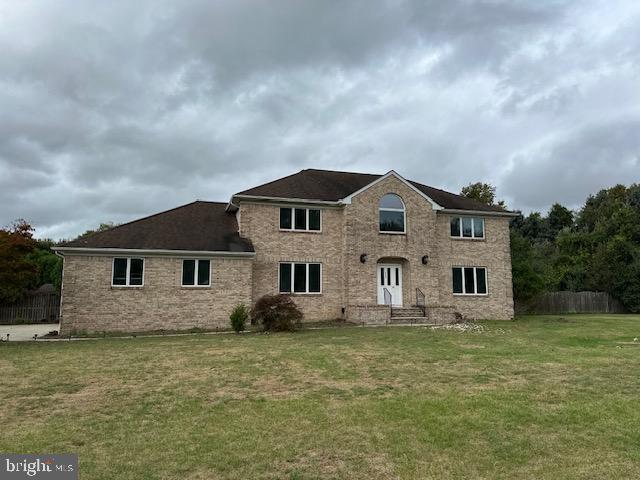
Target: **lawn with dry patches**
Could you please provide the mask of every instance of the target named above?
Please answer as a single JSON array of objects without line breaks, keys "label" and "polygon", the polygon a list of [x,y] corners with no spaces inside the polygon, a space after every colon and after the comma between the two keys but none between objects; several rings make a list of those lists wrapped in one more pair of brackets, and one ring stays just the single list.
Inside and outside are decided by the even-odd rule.
[{"label": "lawn with dry patches", "polygon": [[637,378],[640,365],[640,349],[618,345],[640,336],[640,315],[522,317],[514,322],[483,322],[474,330],[388,327],[384,328],[339,328],[284,334],[208,335],[0,345],[0,452],[78,452],[82,479],[177,479],[314,478],[438,478],[640,478],[640,383]]}]

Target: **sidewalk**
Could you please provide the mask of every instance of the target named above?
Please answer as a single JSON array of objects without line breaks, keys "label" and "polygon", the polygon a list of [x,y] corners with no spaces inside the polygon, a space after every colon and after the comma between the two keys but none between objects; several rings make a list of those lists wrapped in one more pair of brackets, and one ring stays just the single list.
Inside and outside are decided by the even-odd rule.
[{"label": "sidewalk", "polygon": [[7,339],[7,334],[9,334],[9,341],[28,341],[33,340],[34,335],[36,334],[40,337],[45,335],[51,331],[59,329],[59,324],[37,324],[15,325],[0,325],[0,337],[3,341]]}]

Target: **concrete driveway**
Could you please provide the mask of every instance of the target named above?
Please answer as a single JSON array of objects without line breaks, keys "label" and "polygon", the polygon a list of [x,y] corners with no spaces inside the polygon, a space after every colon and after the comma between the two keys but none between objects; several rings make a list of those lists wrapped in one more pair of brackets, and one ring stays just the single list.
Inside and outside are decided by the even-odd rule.
[{"label": "concrete driveway", "polygon": [[53,330],[59,330],[59,323],[53,324],[38,324],[16,325],[0,325],[0,337],[3,341],[7,339],[7,334],[10,334],[9,341],[28,341],[33,340],[34,335],[36,334],[40,337],[45,335]]}]

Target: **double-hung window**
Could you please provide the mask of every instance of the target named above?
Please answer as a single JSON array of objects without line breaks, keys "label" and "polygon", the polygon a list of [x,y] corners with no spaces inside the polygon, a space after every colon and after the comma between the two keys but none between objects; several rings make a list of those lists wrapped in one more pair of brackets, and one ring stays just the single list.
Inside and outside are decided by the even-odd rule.
[{"label": "double-hung window", "polygon": [[302,208],[282,207],[280,209],[280,230],[301,231],[321,231],[321,209]]},{"label": "double-hung window", "polygon": [[451,217],[450,225],[451,237],[462,238],[466,238],[483,239],[485,235],[484,228],[484,219],[480,217]]},{"label": "double-hung window", "polygon": [[294,293],[298,294],[321,293],[321,263],[303,263],[285,262],[279,264],[279,293]]},{"label": "double-hung window", "polygon": [[453,267],[452,273],[453,275],[453,293],[457,295],[487,295],[487,271],[485,267]]},{"label": "double-hung window", "polygon": [[182,287],[205,287],[210,286],[211,280],[211,269],[210,260],[206,259],[184,259],[182,263]]},{"label": "double-hung window", "polygon": [[140,258],[121,258],[113,258],[112,275],[112,286],[127,287],[136,287],[143,286],[144,274],[144,259]]}]

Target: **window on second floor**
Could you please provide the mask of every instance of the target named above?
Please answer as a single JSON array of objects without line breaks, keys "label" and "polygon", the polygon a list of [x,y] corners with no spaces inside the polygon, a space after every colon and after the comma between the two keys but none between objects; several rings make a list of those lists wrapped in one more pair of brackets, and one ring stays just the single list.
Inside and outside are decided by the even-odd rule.
[{"label": "window on second floor", "polygon": [[280,230],[305,231],[321,231],[321,209],[300,208],[282,207],[280,210]]},{"label": "window on second floor", "polygon": [[182,267],[182,286],[187,287],[203,287],[210,286],[211,280],[211,271],[210,260],[206,259],[184,259]]},{"label": "window on second floor", "polygon": [[113,258],[112,275],[112,286],[133,287],[143,286],[144,272],[144,259],[140,258]]},{"label": "window on second floor", "polygon": [[462,238],[472,238],[481,239],[485,237],[484,226],[484,219],[480,217],[451,217],[450,225],[451,237]]},{"label": "window on second floor", "polygon": [[398,233],[405,233],[405,206],[402,200],[398,195],[392,194],[388,194],[383,196],[379,203],[379,232]]}]

